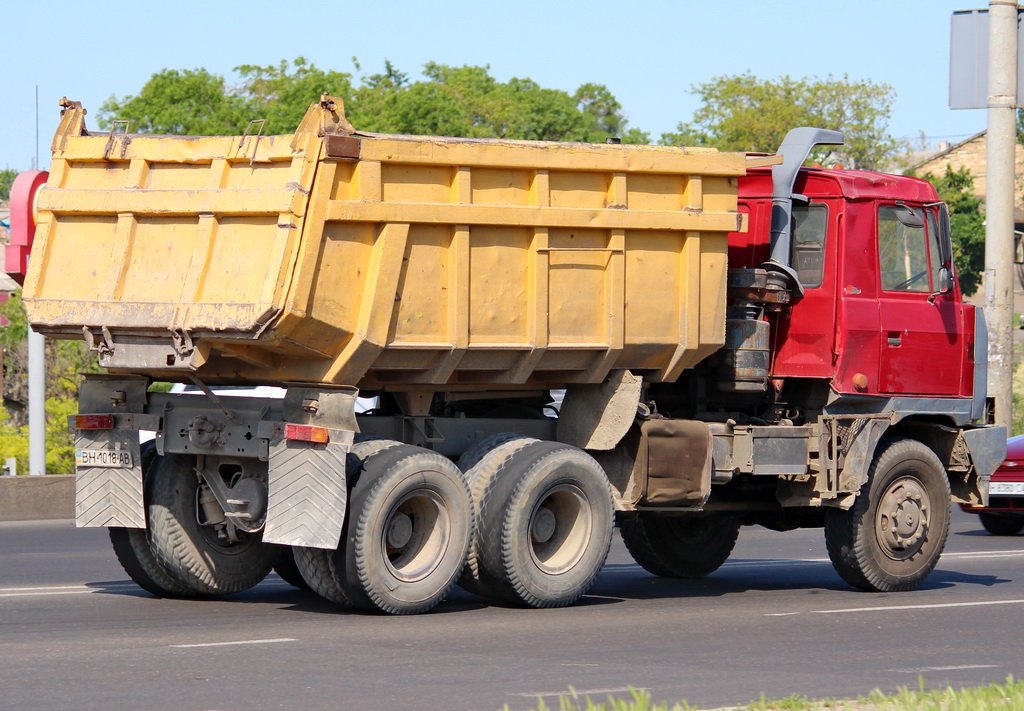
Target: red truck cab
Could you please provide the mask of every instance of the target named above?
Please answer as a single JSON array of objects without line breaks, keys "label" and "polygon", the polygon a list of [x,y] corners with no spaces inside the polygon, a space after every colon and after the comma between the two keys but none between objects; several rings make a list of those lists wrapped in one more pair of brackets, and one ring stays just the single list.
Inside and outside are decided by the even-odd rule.
[{"label": "red truck cab", "polygon": [[[772,379],[806,378],[827,380],[835,394],[852,395],[972,398],[974,391],[974,307],[963,304],[959,284],[952,278],[951,245],[946,210],[931,184],[921,179],[851,170],[803,168],[795,178],[791,262],[804,293],[777,316],[773,329],[771,375]],[[768,260],[770,215],[772,208],[772,170],[757,168],[739,182],[739,211],[748,215],[748,231],[729,235],[730,265],[755,267]]]}]

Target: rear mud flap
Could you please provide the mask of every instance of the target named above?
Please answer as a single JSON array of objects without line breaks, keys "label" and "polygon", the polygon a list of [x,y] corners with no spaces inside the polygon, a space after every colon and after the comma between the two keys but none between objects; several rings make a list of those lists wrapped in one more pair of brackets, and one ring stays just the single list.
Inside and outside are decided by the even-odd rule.
[{"label": "rear mud flap", "polygon": [[[146,524],[143,495],[140,449],[137,429],[113,429],[107,430],[77,431],[75,440],[76,458],[75,517],[77,527],[112,527],[145,528]],[[128,466],[104,466],[114,461]]]},{"label": "rear mud flap", "polygon": [[331,430],[331,442],[325,444],[291,441],[278,437],[271,439],[269,447],[268,494],[267,519],[262,541],[285,545],[329,549],[338,547],[347,504],[346,469],[347,455],[351,447],[353,433]]}]

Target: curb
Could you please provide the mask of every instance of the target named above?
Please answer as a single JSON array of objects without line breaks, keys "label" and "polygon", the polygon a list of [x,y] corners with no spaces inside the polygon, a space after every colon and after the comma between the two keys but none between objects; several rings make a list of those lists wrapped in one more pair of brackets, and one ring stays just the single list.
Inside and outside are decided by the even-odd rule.
[{"label": "curb", "polygon": [[54,475],[34,476],[22,475],[20,476],[0,476],[0,522],[57,519],[73,519],[75,515],[75,475]]}]

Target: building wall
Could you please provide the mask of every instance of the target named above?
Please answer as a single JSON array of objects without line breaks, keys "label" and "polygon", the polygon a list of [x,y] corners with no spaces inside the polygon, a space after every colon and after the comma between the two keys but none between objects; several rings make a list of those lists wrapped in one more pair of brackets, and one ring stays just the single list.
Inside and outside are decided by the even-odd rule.
[{"label": "building wall", "polygon": [[[987,187],[986,133],[983,132],[937,155],[929,160],[914,167],[915,175],[922,176],[928,173],[942,175],[949,165],[956,171],[966,166],[974,179],[975,194],[982,198],[986,195]],[[1024,177],[1024,146],[1018,143],[1015,147],[1016,174]]]}]

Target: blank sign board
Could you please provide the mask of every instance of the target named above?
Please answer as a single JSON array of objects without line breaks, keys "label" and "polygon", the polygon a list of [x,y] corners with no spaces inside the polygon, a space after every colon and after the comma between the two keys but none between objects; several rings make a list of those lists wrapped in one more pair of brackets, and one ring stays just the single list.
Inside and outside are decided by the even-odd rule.
[{"label": "blank sign board", "polygon": [[[988,9],[955,11],[952,16],[950,62],[950,90],[949,105],[951,109],[980,109],[988,107]],[[1024,11],[1018,10],[1018,67],[1024,67],[1024,38],[1022,34],[1021,16]],[[1018,105],[1024,96],[1023,73],[1018,70],[1017,85]]]}]

